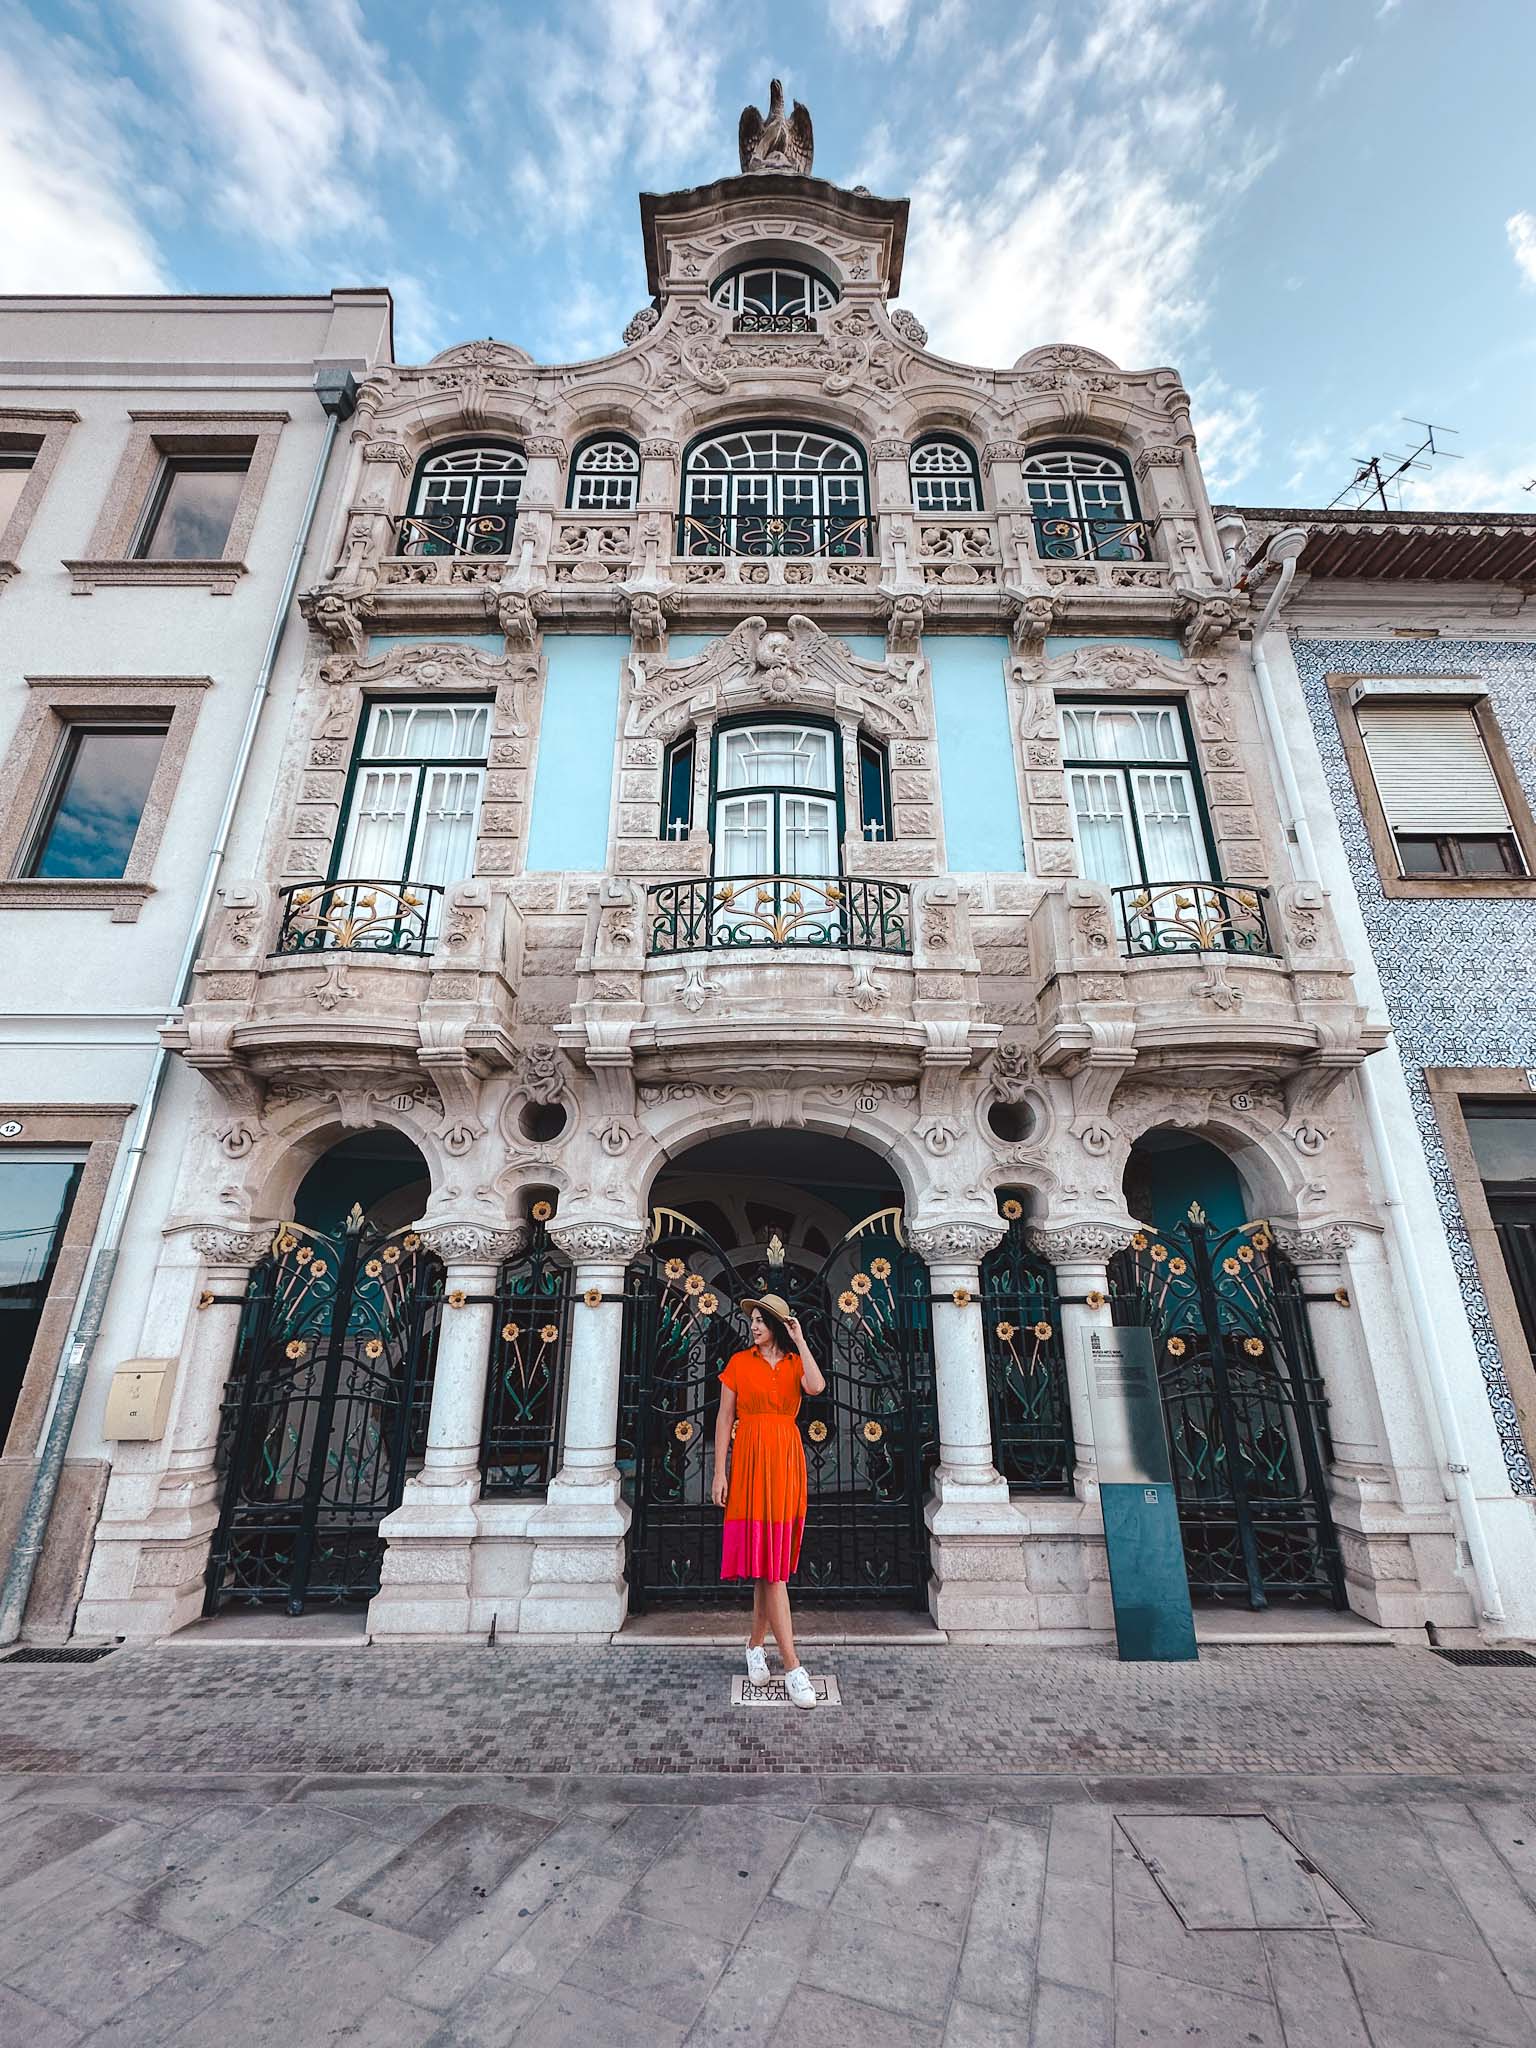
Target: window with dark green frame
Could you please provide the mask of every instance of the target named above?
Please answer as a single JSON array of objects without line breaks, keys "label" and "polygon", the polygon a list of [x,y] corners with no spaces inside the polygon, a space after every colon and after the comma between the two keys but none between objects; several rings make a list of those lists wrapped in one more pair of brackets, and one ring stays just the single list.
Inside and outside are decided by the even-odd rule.
[{"label": "window with dark green frame", "polygon": [[393,700],[368,704],[352,769],[330,880],[441,887],[473,874],[476,837],[488,755],[491,704],[486,700],[456,702]]},{"label": "window with dark green frame", "polygon": [[864,839],[871,842],[888,840],[892,835],[888,761],[884,746],[862,735],[858,741],[861,829]]},{"label": "window with dark green frame", "polygon": [[1178,704],[1107,705],[1098,701],[1059,703],[1065,777],[1082,874],[1112,887],[1215,880],[1216,874],[1196,765],[1182,709]]},{"label": "window with dark green frame", "polygon": [[665,759],[663,794],[662,837],[670,841],[686,840],[691,829],[693,816],[693,788],[695,769],[695,740],[690,733],[668,747]]}]

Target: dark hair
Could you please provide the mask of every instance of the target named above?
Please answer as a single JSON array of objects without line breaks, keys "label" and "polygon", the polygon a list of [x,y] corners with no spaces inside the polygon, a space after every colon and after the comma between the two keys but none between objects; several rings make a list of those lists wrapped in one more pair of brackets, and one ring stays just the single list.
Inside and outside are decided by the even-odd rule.
[{"label": "dark hair", "polygon": [[759,1301],[754,1305],[768,1329],[770,1337],[776,1348],[786,1355],[794,1351],[795,1347],[787,1327],[783,1320]]}]

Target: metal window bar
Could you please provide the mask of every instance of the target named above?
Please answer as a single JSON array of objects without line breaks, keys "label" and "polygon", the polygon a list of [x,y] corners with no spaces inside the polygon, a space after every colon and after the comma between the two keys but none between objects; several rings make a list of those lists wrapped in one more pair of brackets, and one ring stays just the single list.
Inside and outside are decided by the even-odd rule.
[{"label": "metal window bar", "polygon": [[994,1464],[1013,1492],[1071,1494],[1075,1454],[1055,1270],[1027,1248],[1022,1218],[1010,1220],[1007,1236],[981,1263],[981,1294]]},{"label": "metal window bar", "polygon": [[545,1226],[536,1223],[527,1250],[502,1265],[498,1279],[481,1449],[482,1493],[486,1498],[513,1498],[544,1494],[559,1467],[570,1328],[570,1268],[555,1257]]},{"label": "metal window bar", "polygon": [[510,553],[514,517],[502,514],[463,514],[445,511],[400,516],[394,519],[394,553],[400,557],[502,555]]},{"label": "metal window bar", "polygon": [[1105,516],[1082,519],[1036,513],[1034,517],[1035,541],[1038,556],[1045,560],[1087,560],[1130,562],[1143,562],[1153,558],[1152,541],[1159,521]]},{"label": "metal window bar", "polygon": [[443,885],[396,881],[351,880],[290,885],[279,891],[283,909],[273,955],[335,950],[425,957],[432,952],[440,920]]},{"label": "metal window bar", "polygon": [[747,310],[737,314],[733,321],[733,332],[752,334],[813,334],[819,331],[815,314],[804,310],[775,312]]},{"label": "metal window bar", "polygon": [[1122,885],[1112,890],[1122,948],[1126,956],[1216,952],[1264,957],[1276,957],[1267,915],[1268,888],[1238,886],[1199,881]]},{"label": "metal window bar", "polygon": [[909,887],[905,884],[864,879],[764,876],[702,878],[653,886],[647,890],[647,952],[652,956],[699,950],[757,947],[858,950],[908,954],[912,951]]},{"label": "metal window bar", "polygon": [[677,553],[686,557],[757,557],[870,558],[877,554],[875,520],[868,514],[839,513],[827,515],[807,512],[683,513],[678,522]]}]

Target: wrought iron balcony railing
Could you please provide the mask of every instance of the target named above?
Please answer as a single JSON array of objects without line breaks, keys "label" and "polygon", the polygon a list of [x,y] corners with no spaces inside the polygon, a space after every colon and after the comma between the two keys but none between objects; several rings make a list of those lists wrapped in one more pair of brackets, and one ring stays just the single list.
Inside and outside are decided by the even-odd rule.
[{"label": "wrought iron balcony railing", "polygon": [[677,554],[692,557],[739,557],[784,556],[836,558],[867,558],[877,554],[875,519],[867,515],[821,515],[806,513],[756,514],[682,514],[678,523]]},{"label": "wrought iron balcony railing", "polygon": [[749,310],[737,314],[733,322],[733,332],[749,334],[814,334],[819,332],[815,315],[804,311],[769,312]]},{"label": "wrought iron balcony railing", "polygon": [[903,954],[911,953],[910,888],[905,884],[856,878],[765,877],[703,878],[651,886],[647,892],[647,951],[654,956],[697,950],[760,947],[876,951]]},{"label": "wrought iron balcony railing", "polygon": [[1092,560],[1114,562],[1143,562],[1153,559],[1152,541],[1158,521],[1111,518],[1076,519],[1037,515],[1033,520],[1036,552],[1042,560]]},{"label": "wrought iron balcony railing", "polygon": [[280,890],[283,910],[274,955],[335,951],[425,956],[432,951],[440,920],[443,890],[441,885],[394,881],[351,880],[293,885]]},{"label": "wrought iron balcony railing", "polygon": [[1171,883],[1133,884],[1113,889],[1122,946],[1128,956],[1215,952],[1272,957],[1276,954],[1267,918],[1268,890],[1199,881]]},{"label": "wrought iron balcony railing", "polygon": [[472,514],[433,513],[401,516],[394,519],[394,552],[400,556],[438,556],[507,555],[510,551],[514,518],[504,514]]}]

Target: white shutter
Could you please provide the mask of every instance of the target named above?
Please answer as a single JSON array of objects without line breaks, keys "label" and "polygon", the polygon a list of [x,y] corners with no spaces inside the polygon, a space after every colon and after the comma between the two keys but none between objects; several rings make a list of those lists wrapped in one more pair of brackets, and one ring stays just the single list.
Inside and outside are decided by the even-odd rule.
[{"label": "white shutter", "polygon": [[1355,713],[1387,822],[1396,834],[1511,833],[1513,827],[1473,712],[1466,704],[1361,702]]}]

